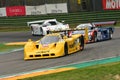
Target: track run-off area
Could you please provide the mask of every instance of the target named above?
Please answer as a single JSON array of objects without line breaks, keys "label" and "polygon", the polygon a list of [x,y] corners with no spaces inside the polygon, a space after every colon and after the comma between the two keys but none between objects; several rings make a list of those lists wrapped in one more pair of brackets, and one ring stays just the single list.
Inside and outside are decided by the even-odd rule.
[{"label": "track run-off area", "polygon": [[[103,59],[107,58],[116,57],[120,56],[120,28],[115,28],[115,31],[113,35],[113,39],[105,41],[101,41],[101,42],[87,44],[85,45],[85,49],[82,51],[77,52],[74,54],[73,54],[66,56],[58,58],[46,59],[42,59],[32,60],[24,61],[23,56],[24,51],[23,50],[12,52],[5,54],[0,54],[0,77],[2,76],[16,74],[21,73],[28,72],[40,69],[45,69],[60,66],[65,66],[65,65],[78,63],[90,61],[94,61],[99,59]],[[31,32],[0,32],[0,43],[1,43],[13,42],[26,41],[30,38],[34,40],[37,40],[41,37],[39,36],[33,36],[32,37]]]}]

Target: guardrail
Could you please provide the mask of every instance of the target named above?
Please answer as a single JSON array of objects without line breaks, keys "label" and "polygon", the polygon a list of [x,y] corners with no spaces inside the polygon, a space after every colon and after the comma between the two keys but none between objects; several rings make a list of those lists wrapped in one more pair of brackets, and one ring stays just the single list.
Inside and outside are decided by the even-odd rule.
[{"label": "guardrail", "polygon": [[27,22],[30,21],[38,20],[51,19],[55,18],[59,21],[65,20],[65,23],[73,24],[77,24],[81,23],[90,22],[107,21],[114,20],[119,21],[120,19],[120,10],[115,10],[117,11],[107,11],[91,12],[86,12],[72,13],[56,14],[39,15],[29,16],[24,16],[8,17],[1,17],[0,20],[0,26],[27,26]]}]

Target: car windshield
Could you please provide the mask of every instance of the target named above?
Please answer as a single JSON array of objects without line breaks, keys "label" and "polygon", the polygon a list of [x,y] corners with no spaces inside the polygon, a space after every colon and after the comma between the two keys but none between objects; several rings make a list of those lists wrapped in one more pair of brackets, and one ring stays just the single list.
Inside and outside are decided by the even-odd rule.
[{"label": "car windshield", "polygon": [[41,39],[40,43],[43,44],[50,44],[56,42],[58,42],[60,38],[58,37],[60,36],[45,36],[45,37]]}]

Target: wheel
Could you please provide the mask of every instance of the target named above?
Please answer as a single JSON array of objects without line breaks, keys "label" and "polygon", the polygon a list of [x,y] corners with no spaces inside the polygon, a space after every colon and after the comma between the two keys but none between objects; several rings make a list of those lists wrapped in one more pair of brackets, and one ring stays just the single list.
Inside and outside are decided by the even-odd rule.
[{"label": "wheel", "polygon": [[68,48],[67,43],[65,43],[64,48],[64,52],[65,56],[68,55]]},{"label": "wheel", "polygon": [[40,34],[43,35],[43,30],[41,26],[40,29]]},{"label": "wheel", "polygon": [[112,31],[109,31],[109,39],[113,39],[112,38],[113,34],[112,36]]},{"label": "wheel", "polygon": [[79,39],[80,45],[80,49],[81,51],[84,50],[84,37],[82,35]]},{"label": "wheel", "polygon": [[33,29],[33,27],[31,25],[32,36],[35,36]]},{"label": "wheel", "polygon": [[95,32],[93,36],[93,42],[97,42],[97,33]]},{"label": "wheel", "polygon": [[35,36],[35,34],[32,34],[32,36]]},{"label": "wheel", "polygon": [[48,34],[51,32],[48,30],[47,33]]}]

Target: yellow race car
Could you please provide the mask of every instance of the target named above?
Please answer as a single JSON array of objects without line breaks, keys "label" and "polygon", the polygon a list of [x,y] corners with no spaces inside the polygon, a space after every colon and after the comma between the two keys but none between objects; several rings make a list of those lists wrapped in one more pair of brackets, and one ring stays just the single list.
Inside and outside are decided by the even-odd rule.
[{"label": "yellow race car", "polygon": [[85,41],[88,40],[88,34],[87,29],[84,29],[84,30],[86,34],[84,35],[80,34],[70,35],[69,33],[74,30],[77,30],[75,29],[68,29],[70,30],[57,31],[56,30],[54,34],[54,32],[49,34],[45,36],[39,40],[34,42],[35,41],[29,40],[28,41],[25,46],[24,49],[24,60],[33,59],[48,58],[58,57],[67,55],[81,50],[81,52],[84,48]]}]

